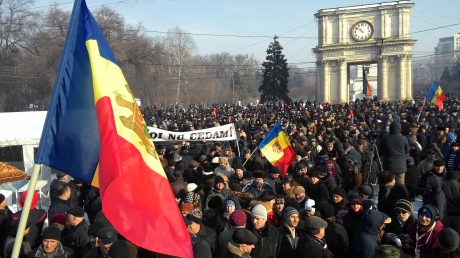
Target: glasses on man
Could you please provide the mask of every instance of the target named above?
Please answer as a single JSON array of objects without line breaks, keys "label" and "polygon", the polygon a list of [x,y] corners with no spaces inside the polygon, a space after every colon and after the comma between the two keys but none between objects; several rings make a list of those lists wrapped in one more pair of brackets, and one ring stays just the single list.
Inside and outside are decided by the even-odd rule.
[{"label": "glasses on man", "polygon": [[405,214],[409,212],[402,210],[396,210],[396,214]]}]

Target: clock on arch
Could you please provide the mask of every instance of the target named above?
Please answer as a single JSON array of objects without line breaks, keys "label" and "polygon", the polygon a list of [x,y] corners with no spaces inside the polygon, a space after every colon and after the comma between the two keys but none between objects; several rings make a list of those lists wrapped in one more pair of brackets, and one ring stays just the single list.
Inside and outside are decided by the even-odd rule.
[{"label": "clock on arch", "polygon": [[371,23],[367,21],[359,21],[352,25],[351,30],[351,35],[354,40],[358,42],[361,42],[369,40],[372,36],[374,32],[374,29]]}]

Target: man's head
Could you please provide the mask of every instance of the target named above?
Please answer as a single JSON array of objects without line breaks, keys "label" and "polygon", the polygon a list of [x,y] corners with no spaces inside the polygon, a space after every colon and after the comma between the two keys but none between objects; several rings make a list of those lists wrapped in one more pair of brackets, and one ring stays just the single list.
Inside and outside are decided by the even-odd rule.
[{"label": "man's head", "polygon": [[129,246],[127,242],[123,240],[118,240],[111,245],[108,251],[108,257],[113,258],[123,258],[130,257],[130,250]]},{"label": "man's head", "polygon": [[224,146],[226,147],[223,147],[223,152],[226,157],[230,157],[232,153],[231,150],[232,149],[228,146]]},{"label": "man's head", "polygon": [[256,230],[259,230],[265,227],[267,220],[267,211],[265,207],[262,204],[258,204],[252,208],[251,213],[253,225]]},{"label": "man's head", "polygon": [[459,246],[460,242],[460,238],[458,233],[454,230],[450,228],[444,228],[439,232],[438,237],[438,239],[439,243],[443,249],[447,252],[452,252],[457,250]]},{"label": "man's head", "polygon": [[0,210],[5,210],[5,209],[7,206],[7,201],[6,197],[2,194],[0,194]]},{"label": "man's head", "polygon": [[196,208],[189,213],[188,213],[186,217],[190,222],[191,223],[187,224],[187,228],[190,234],[192,235],[196,235],[200,231],[202,222],[202,213],[200,209],[198,208]]},{"label": "man's head", "polygon": [[216,176],[215,179],[215,183],[214,185],[216,189],[220,190],[224,189],[225,185],[225,181],[223,177],[221,176]]},{"label": "man's head", "polygon": [[295,186],[292,192],[294,194],[296,202],[300,202],[304,200],[306,196],[305,188],[301,186]]},{"label": "man's head", "polygon": [[412,213],[413,207],[412,203],[404,199],[401,199],[396,202],[394,210],[397,216],[398,221],[401,222],[406,222],[411,215]]},{"label": "man's head", "polygon": [[61,235],[61,231],[56,227],[48,227],[43,230],[42,237],[42,245],[43,249],[46,254],[49,254],[55,251],[59,244]]},{"label": "man's head", "polygon": [[327,226],[327,222],[324,220],[316,216],[310,216],[305,219],[305,224],[304,228],[307,234],[314,236],[319,239],[320,239],[324,238],[325,234],[325,229]]},{"label": "man's head", "polygon": [[76,207],[72,208],[67,211],[67,215],[69,222],[70,225],[72,226],[76,226],[81,223],[84,219],[84,209],[80,207]]},{"label": "man's head", "polygon": [[305,164],[301,162],[297,162],[295,165],[296,174],[300,176],[306,174],[307,172],[307,168]]},{"label": "man's head", "polygon": [[273,210],[275,210],[275,211],[280,213],[281,212],[284,210],[285,203],[285,199],[281,196],[277,196],[277,199],[276,197],[275,202],[273,206]]},{"label": "man's head", "polygon": [[56,174],[56,176],[57,180],[61,181],[65,183],[67,183],[68,179],[68,175],[66,173],[58,171]]},{"label": "man's head", "polygon": [[101,229],[97,232],[99,248],[104,256],[108,255],[109,248],[110,248],[112,244],[118,240],[118,234],[116,230],[115,232],[115,229],[111,227],[105,227]]},{"label": "man's head", "polygon": [[257,243],[258,239],[250,230],[242,228],[240,228],[235,230],[232,236],[232,239],[236,246],[242,251],[247,254],[250,254],[256,243]]},{"label": "man's head", "polygon": [[284,191],[289,190],[291,187],[292,189],[293,183],[293,178],[289,176],[287,176],[283,179],[282,183],[282,187]]},{"label": "man's head", "polygon": [[67,217],[65,215],[61,214],[57,214],[53,216],[50,221],[50,225],[56,227],[61,231],[63,231],[65,228],[67,224]]},{"label": "man's head", "polygon": [[222,168],[226,168],[228,164],[228,158],[226,157],[220,157],[219,160],[219,166]]},{"label": "man's head", "polygon": [[283,212],[283,218],[288,227],[293,228],[297,227],[300,219],[299,214],[299,213],[295,208],[288,206],[290,207],[286,207]]},{"label": "man's head", "polygon": [[91,246],[92,247],[98,247],[99,245],[98,231],[104,228],[104,224],[101,222],[94,222],[89,226],[88,233],[89,239],[89,243]]},{"label": "man's head", "polygon": [[317,184],[320,180],[320,170],[317,168],[315,168],[311,170],[307,173],[310,179],[312,184]]},{"label": "man's head", "polygon": [[281,173],[279,168],[275,166],[273,166],[270,170],[269,174],[272,179],[276,179],[279,178],[280,174]]},{"label": "man's head", "polygon": [[441,174],[443,173],[445,168],[445,164],[444,161],[440,160],[435,160],[433,163],[433,168],[435,173]]},{"label": "man's head", "polygon": [[428,150],[427,151],[427,159],[432,162],[434,162],[436,160],[436,156],[435,151],[436,150],[430,149]]},{"label": "man's head", "polygon": [[438,212],[437,208],[432,205],[428,204],[421,207],[418,211],[418,221],[420,225],[424,227],[428,227],[432,225],[437,219],[438,221]]},{"label": "man's head", "polygon": [[69,187],[66,183],[62,182],[59,182],[58,186],[57,184],[57,194],[58,198],[62,199],[63,200],[68,200],[70,197],[71,191]]}]

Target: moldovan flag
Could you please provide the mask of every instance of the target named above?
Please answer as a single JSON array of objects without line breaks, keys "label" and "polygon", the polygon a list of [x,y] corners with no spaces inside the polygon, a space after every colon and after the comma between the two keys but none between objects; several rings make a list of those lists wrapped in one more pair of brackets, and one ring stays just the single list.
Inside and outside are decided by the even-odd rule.
[{"label": "moldovan flag", "polygon": [[364,66],[363,67],[363,95],[368,96],[372,96],[372,93],[371,86],[368,81]]},{"label": "moldovan flag", "polygon": [[284,131],[283,131],[280,123],[277,123],[271,130],[258,146],[260,150],[271,164],[279,168],[281,173],[280,175],[284,178],[286,172],[290,165],[293,161],[297,161],[295,153]]},{"label": "moldovan flag", "polygon": [[443,102],[446,98],[440,86],[437,81],[434,80],[427,94],[427,101],[437,105],[440,112],[443,108]]},{"label": "moldovan flag", "polygon": [[83,182],[90,183],[97,169],[104,214],[119,233],[136,245],[155,252],[180,257],[193,257],[191,241],[175,199],[138,106],[117,62],[101,30],[83,0],[76,0],[74,6],[64,47],[35,163],[43,164],[67,173]]}]

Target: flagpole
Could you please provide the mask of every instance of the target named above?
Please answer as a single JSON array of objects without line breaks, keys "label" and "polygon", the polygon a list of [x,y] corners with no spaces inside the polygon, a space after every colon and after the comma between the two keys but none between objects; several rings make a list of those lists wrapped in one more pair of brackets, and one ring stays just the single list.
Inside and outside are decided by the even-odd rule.
[{"label": "flagpole", "polygon": [[15,240],[12,254],[11,258],[18,258],[24,234],[25,229],[29,215],[31,204],[33,197],[40,170],[40,164],[34,164],[33,171],[29,184],[28,190],[26,196],[21,215],[18,229]]},{"label": "flagpole", "polygon": [[417,120],[416,120],[418,123],[421,114],[423,110],[425,104],[427,100],[424,100],[423,103],[422,107],[417,117]]},{"label": "flagpole", "polygon": [[[258,148],[257,146],[251,153],[251,158],[253,154]],[[244,166],[246,164],[249,159],[245,159],[247,160],[241,165]]]}]

